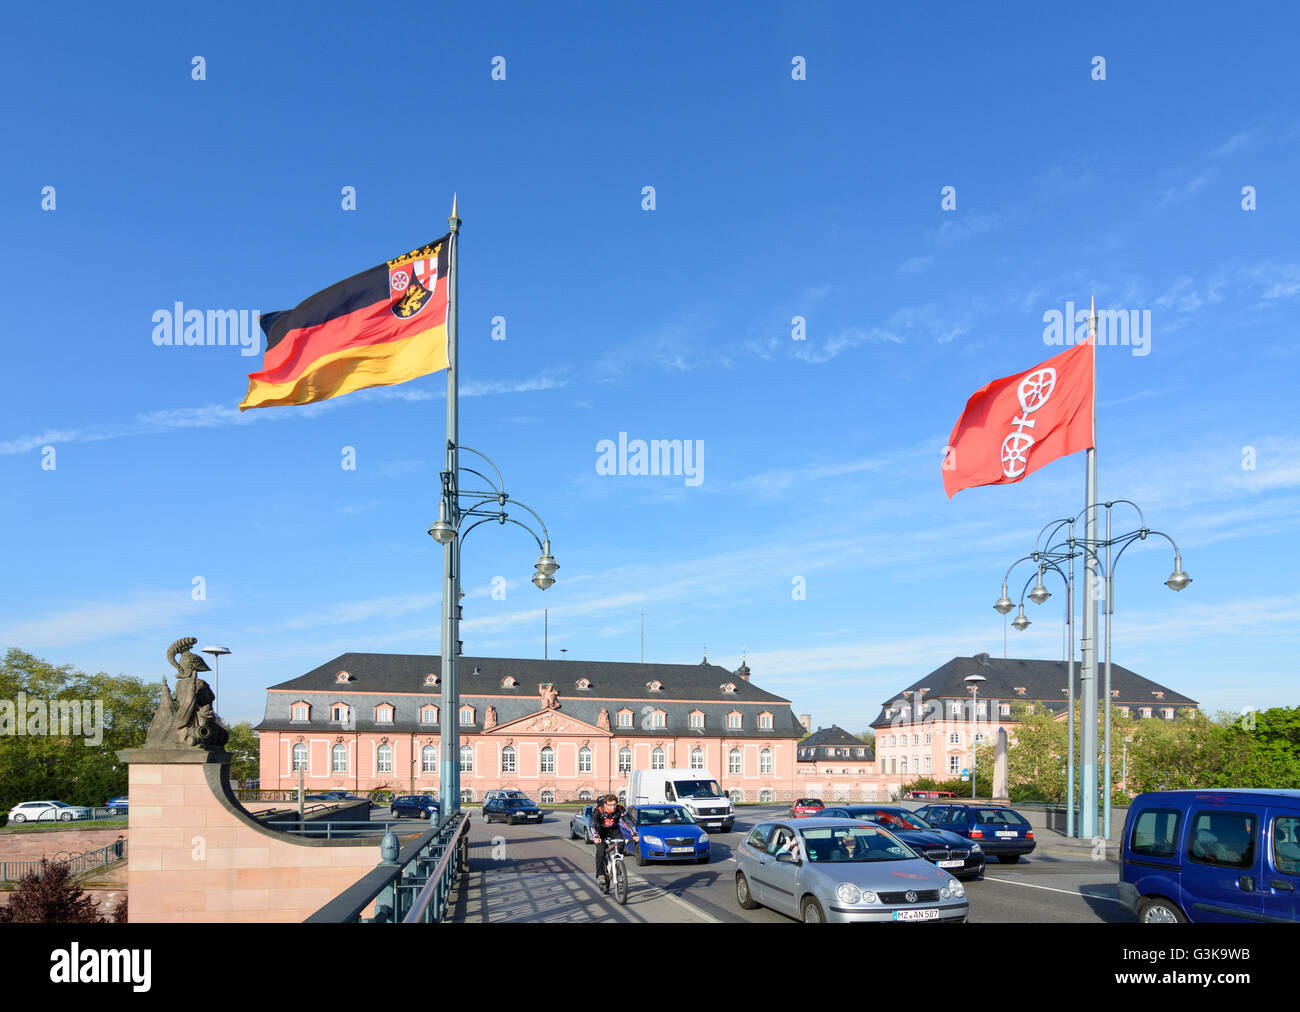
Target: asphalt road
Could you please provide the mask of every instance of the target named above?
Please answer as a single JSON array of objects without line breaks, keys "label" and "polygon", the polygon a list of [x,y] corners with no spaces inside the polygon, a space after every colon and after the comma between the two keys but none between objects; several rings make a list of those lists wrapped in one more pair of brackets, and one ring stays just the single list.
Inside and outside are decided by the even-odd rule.
[{"label": "asphalt road", "polygon": [[[1134,922],[1116,901],[1117,866],[1112,862],[1097,862],[1060,854],[1034,853],[1013,866],[990,862],[984,879],[966,883],[972,923],[1016,922],[1033,923],[1093,922]],[[745,912],[736,902],[734,890],[735,852],[755,823],[785,815],[788,810],[777,805],[739,808],[736,824],[731,833],[710,833],[712,857],[710,864],[680,863],[653,863],[640,868],[628,860],[633,894],[640,887],[676,896],[704,917],[723,922],[793,923],[790,918],[763,908]],[[569,838],[569,811],[548,812],[543,823],[512,826],[499,822],[485,827],[478,807],[470,807],[474,839],[497,838],[508,854],[513,840],[522,845],[527,842],[530,855],[540,845],[546,853],[594,872],[594,847]]]}]

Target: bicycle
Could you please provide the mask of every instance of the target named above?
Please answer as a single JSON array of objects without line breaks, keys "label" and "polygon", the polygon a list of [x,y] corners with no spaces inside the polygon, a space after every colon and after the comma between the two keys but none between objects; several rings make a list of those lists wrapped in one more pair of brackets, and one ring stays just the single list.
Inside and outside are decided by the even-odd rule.
[{"label": "bicycle", "polygon": [[626,839],[622,837],[606,841],[606,877],[615,898],[621,904],[626,905],[628,891],[628,874],[625,867],[624,852],[626,845]]}]

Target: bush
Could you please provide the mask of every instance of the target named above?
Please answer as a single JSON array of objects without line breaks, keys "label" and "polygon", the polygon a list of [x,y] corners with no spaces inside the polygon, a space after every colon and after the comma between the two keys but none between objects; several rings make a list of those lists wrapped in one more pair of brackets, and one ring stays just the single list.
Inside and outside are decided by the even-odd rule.
[{"label": "bush", "polygon": [[[22,878],[5,906],[0,908],[0,923],[73,923],[80,924],[113,922],[101,917],[96,902],[72,881],[67,866],[42,859],[40,869]],[[126,910],[124,898],[119,904],[123,918]]]},{"label": "bush", "polygon": [[1034,784],[1023,784],[1009,788],[1009,797],[1012,802],[1056,802],[1058,799],[1049,795],[1046,791]]}]

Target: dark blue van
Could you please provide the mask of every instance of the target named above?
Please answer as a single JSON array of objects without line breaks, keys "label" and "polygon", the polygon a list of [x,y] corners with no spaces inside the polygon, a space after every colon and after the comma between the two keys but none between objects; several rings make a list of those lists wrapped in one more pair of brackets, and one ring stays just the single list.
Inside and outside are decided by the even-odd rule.
[{"label": "dark blue van", "polygon": [[1121,903],[1143,923],[1208,922],[1300,922],[1300,790],[1213,789],[1143,793],[1134,798],[1125,823],[1118,890]]}]

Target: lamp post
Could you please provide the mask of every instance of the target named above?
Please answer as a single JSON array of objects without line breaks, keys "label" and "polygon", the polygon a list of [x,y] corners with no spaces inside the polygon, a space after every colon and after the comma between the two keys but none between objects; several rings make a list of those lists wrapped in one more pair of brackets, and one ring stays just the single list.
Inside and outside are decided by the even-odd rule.
[{"label": "lamp post", "polygon": [[[219,657],[223,655],[228,655],[232,652],[227,648],[220,646],[210,646],[201,648],[201,652],[208,654],[214,657],[214,698],[219,697]],[[215,702],[214,704],[214,716],[215,714]]]},{"label": "lamp post", "polygon": [[973,694],[972,720],[974,727],[972,731],[972,757],[971,761],[972,801],[976,796],[977,772],[978,706],[978,691],[980,683],[987,681],[986,677],[978,674],[973,674],[965,677],[964,681],[968,684]]},{"label": "lamp post", "polygon": [[[1074,558],[1083,558],[1086,572],[1096,572],[1105,602],[1104,679],[1101,694],[1105,701],[1103,756],[1102,836],[1109,839],[1111,828],[1112,763],[1111,720],[1111,638],[1114,597],[1114,572],[1126,548],[1153,535],[1166,539],[1175,551],[1174,570],[1164,584],[1172,590],[1181,592],[1192,580],[1182,569],[1181,554],[1176,543],[1168,534],[1147,528],[1142,510],[1133,501],[1120,499],[1095,504],[1075,516],[1046,525],[1035,540],[1035,551],[1012,564],[1003,580],[1002,595],[994,607],[1004,615],[1015,605],[1007,595],[1007,579],[1015,566],[1030,559],[1039,565],[1039,582],[1028,595],[1032,602],[1042,604],[1049,596],[1040,579],[1045,566],[1058,569],[1058,563],[1068,562],[1070,571],[1068,582],[1072,599]],[[1088,707],[1086,697],[1080,746],[1085,770],[1080,793],[1079,831],[1085,836],[1097,836],[1097,733],[1095,707]],[[1073,633],[1071,628],[1069,669],[1070,757],[1067,770],[1067,836],[1074,836],[1073,687]],[[1138,512],[1139,527],[1116,536],[1111,533],[1111,508],[1120,505],[1129,505]],[[1090,516],[1097,508],[1106,510],[1105,537],[1075,538],[1075,525],[1084,520],[1087,532],[1096,529],[1095,517]],[[1024,615],[1022,590],[1019,615],[1012,625],[1022,632],[1030,623]],[[1099,694],[1095,681],[1086,677],[1082,690],[1085,696]],[[1074,607],[1071,599],[1067,605],[1072,628]],[[1063,541],[1054,541],[1064,529],[1067,535]],[[1090,625],[1095,640],[1095,622]],[[1091,658],[1095,668],[1095,646]],[[1096,602],[1085,602],[1086,609]]]},{"label": "lamp post", "polygon": [[[461,444],[449,450],[449,456],[462,450],[480,457],[493,472],[491,477],[474,468],[456,465],[456,469],[442,472],[442,492],[438,519],[427,531],[444,549],[443,625],[441,661],[443,676],[440,734],[443,746],[441,770],[441,814],[444,819],[460,811],[460,790],[458,660],[461,649],[458,630],[462,612],[460,601],[461,548],[469,532],[486,523],[513,524],[529,532],[537,543],[540,553],[531,582],[541,590],[549,588],[559,567],[552,555],[548,531],[540,516],[528,506],[508,495],[499,469],[485,454]],[[540,536],[529,524],[510,515],[506,506],[516,507],[532,517],[541,530]],[[460,488],[460,475],[472,475],[486,484],[487,488]]]}]

